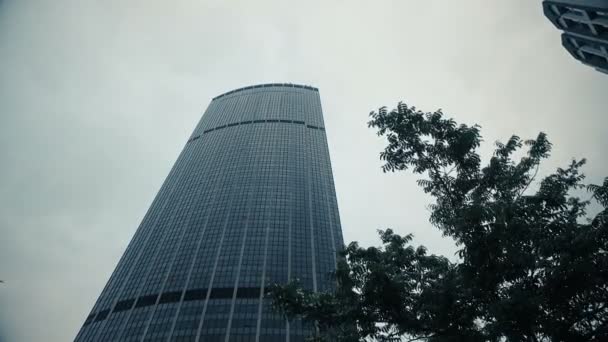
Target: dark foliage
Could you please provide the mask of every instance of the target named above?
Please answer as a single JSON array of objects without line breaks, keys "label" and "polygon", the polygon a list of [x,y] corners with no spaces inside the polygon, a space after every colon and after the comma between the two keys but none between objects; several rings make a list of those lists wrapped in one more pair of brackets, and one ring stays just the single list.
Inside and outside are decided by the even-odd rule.
[{"label": "dark foliage", "polygon": [[[380,155],[385,173],[408,169],[425,177],[417,182],[435,200],[431,207],[430,221],[447,236],[453,238],[459,247],[459,263],[453,263],[440,256],[428,255],[425,248],[410,246],[411,236],[400,236],[389,230],[379,232],[383,247],[360,248],[355,241],[344,249],[336,274],[336,291],[332,293],[314,293],[303,290],[295,283],[284,286],[274,286],[270,291],[275,307],[288,315],[315,322],[317,329],[313,339],[319,341],[363,341],[368,338],[384,341],[412,340],[441,341],[608,341],[608,178],[600,185],[584,185],[581,170],[586,160],[579,160],[540,179],[536,179],[539,166],[549,155],[552,146],[544,133],[525,141],[514,135],[505,143],[496,143],[496,149],[488,164],[482,167],[477,149],[481,143],[480,127],[461,125],[450,119],[445,119],[441,111],[426,114],[402,103],[394,110],[388,111],[384,108],[370,114],[369,126],[377,129],[379,135],[386,137],[388,145]],[[596,201],[602,210],[591,218],[586,212],[591,201]],[[575,196],[586,190],[591,196],[588,201]],[[514,156],[520,151],[526,153],[521,159]]]}]

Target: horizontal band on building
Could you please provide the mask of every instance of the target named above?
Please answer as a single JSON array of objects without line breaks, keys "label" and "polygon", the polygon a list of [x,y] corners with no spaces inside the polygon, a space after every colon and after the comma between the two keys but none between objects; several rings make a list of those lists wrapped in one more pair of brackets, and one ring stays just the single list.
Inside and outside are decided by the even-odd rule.
[{"label": "horizontal band on building", "polygon": [[[183,301],[189,301],[206,300],[208,294],[210,300],[221,299],[233,299],[235,288],[212,288],[210,292],[205,288],[200,289],[192,289],[184,291],[173,291],[160,294],[145,295],[140,297],[122,300],[116,303],[112,310],[108,309],[102,310],[96,313],[91,313],[87,318],[84,325],[87,325],[91,323],[105,320],[110,314],[160,304],[175,303]],[[236,288],[236,299],[258,299],[261,295],[261,287],[243,287],[241,288]]]},{"label": "horizontal band on building", "polygon": [[323,127],[311,125],[307,125],[304,121],[291,120],[279,119],[266,119],[264,120],[259,120],[245,121],[228,124],[215,127],[210,129],[204,130],[202,134],[198,135],[191,138],[186,142],[190,142],[199,139],[201,135],[204,134],[230,127],[242,125],[264,123],[286,123],[304,125],[308,128],[320,130],[324,131],[326,129]]}]

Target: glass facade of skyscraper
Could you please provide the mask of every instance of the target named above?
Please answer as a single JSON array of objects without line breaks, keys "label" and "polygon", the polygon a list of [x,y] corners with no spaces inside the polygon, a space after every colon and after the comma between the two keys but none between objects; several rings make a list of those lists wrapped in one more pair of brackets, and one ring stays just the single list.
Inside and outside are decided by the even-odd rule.
[{"label": "glass facade of skyscraper", "polygon": [[319,93],[316,88],[290,84],[266,84],[238,89],[214,98],[189,139],[80,331],[75,341],[302,341],[311,330],[297,321],[289,323],[271,310],[269,300],[264,298],[264,289],[271,284],[297,279],[307,288],[319,291],[331,290],[334,284],[330,275],[335,268],[337,250],[342,248],[343,242]]}]

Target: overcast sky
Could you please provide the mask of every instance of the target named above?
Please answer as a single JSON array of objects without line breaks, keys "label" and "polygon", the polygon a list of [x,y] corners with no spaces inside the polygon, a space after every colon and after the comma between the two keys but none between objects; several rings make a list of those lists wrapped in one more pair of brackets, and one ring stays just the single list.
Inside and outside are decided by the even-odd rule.
[{"label": "overcast sky", "polygon": [[416,177],[408,173],[382,174],[378,154],[384,144],[366,125],[368,112],[383,105],[394,107],[400,100],[429,112],[439,108],[460,122],[481,124],[487,152],[492,142],[516,134],[528,138],[544,130],[556,146],[546,170],[565,164],[573,157],[588,157],[588,181],[597,182],[607,174],[608,76],[578,63],[561,46],[559,32],[543,17],[540,1],[523,0],[417,1],[204,1],[110,0],[96,1],[0,0],[0,280],[0,341],[72,341],[199,118],[213,96],[238,87],[267,82],[290,82],[312,85],[320,88],[345,240],[358,240],[364,245],[378,245],[375,229],[391,227],[403,234],[415,233],[415,243],[427,245],[431,252],[453,255],[455,247],[428,223],[427,198],[415,184]]}]

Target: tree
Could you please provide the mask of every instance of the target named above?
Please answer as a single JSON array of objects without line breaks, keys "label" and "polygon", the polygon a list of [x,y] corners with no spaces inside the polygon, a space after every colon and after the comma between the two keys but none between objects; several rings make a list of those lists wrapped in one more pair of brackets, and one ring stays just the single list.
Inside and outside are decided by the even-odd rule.
[{"label": "tree", "polygon": [[[608,336],[608,176],[601,185],[585,185],[582,170],[585,160],[575,160],[569,165],[539,179],[538,172],[541,162],[549,157],[552,145],[544,133],[525,141],[514,135],[505,143],[497,142],[495,150],[487,165],[482,167],[478,149],[482,141],[479,126],[458,125],[454,120],[445,118],[442,112],[425,113],[400,102],[396,109],[389,111],[383,108],[370,114],[369,126],[387,139],[388,146],[380,153],[384,172],[408,170],[423,176],[417,184],[435,199],[430,206],[430,222],[459,246],[459,262],[451,262],[445,257],[428,254],[425,248],[411,246],[411,235],[399,236],[391,230],[379,231],[383,247],[361,248],[355,241],[344,248],[335,274],[336,288],[334,292],[316,293],[302,289],[297,283],[272,287],[269,293],[276,309],[292,318],[297,317],[315,323],[316,329],[313,339],[317,341],[362,341],[369,339],[384,341],[607,341]],[[591,217],[587,212],[593,201],[601,210]],[[585,200],[577,197],[586,190],[592,196]]]}]

